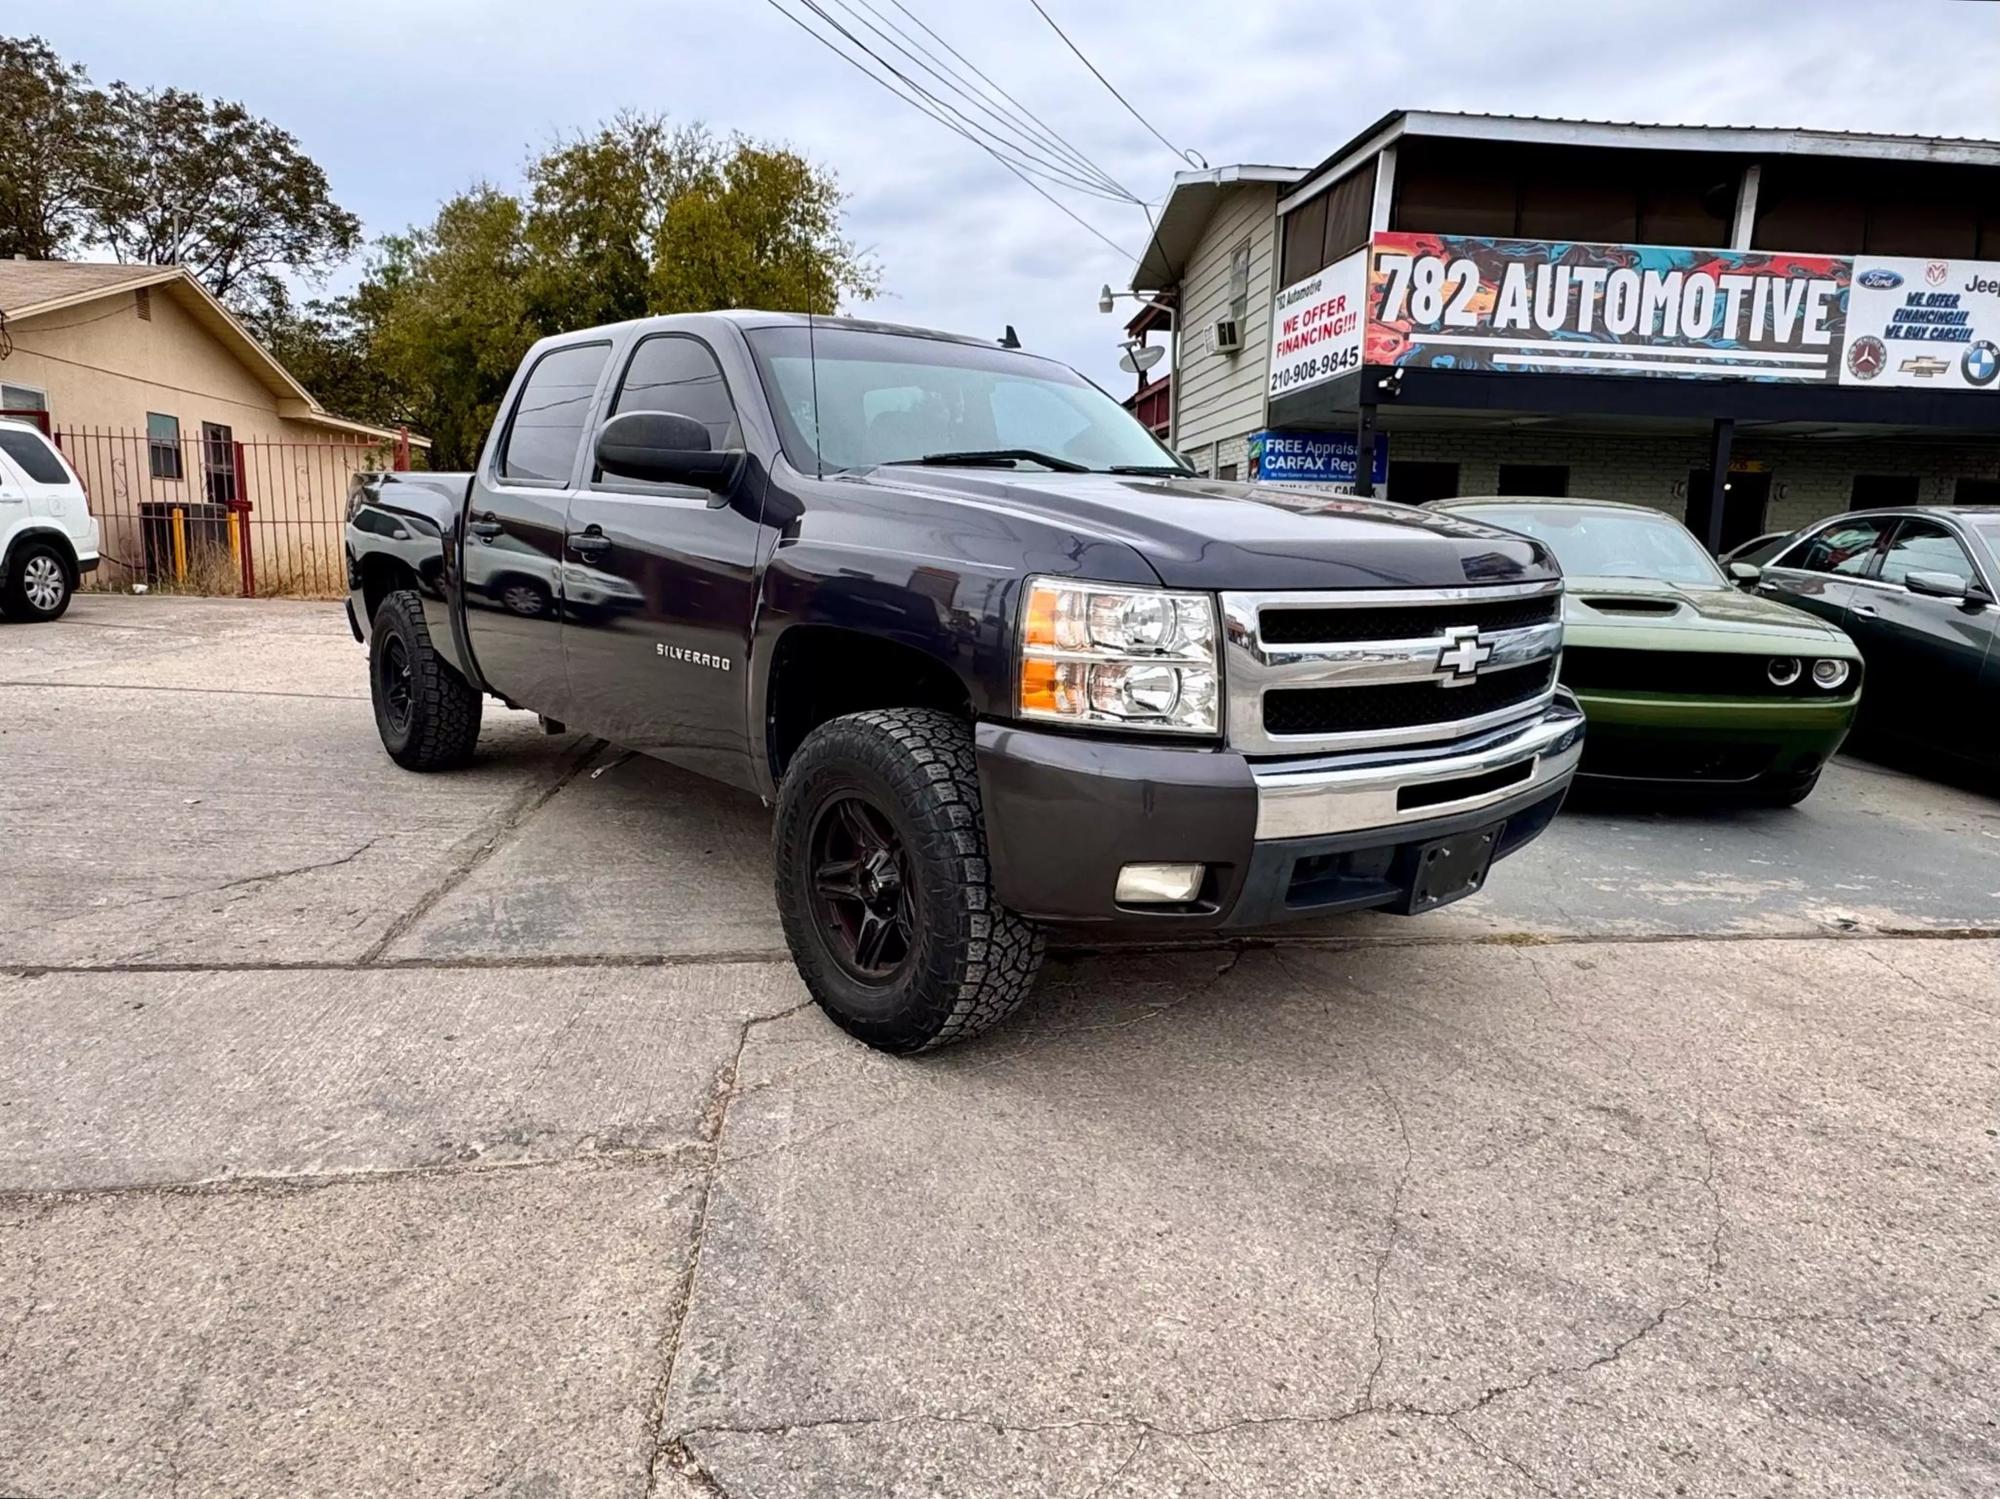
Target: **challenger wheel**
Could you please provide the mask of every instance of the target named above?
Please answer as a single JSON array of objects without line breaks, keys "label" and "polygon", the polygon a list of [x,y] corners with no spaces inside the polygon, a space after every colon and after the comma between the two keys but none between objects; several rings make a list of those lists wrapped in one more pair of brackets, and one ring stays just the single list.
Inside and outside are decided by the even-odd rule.
[{"label": "challenger wheel", "polygon": [[439,655],[431,641],[418,594],[403,589],[385,597],[375,614],[370,649],[371,692],[379,734],[389,755],[405,768],[422,771],[455,768],[469,761],[475,749],[482,717],[482,696]]},{"label": "challenger wheel", "polygon": [[1001,907],[992,896],[971,731],[951,714],[928,709],[873,710],[836,719],[810,734],[792,759],[780,790],[775,832],[777,901],[790,950],[811,994],[834,1022],[863,1042],[888,1052],[913,1052],[978,1035],[1010,1014],[1029,993],[1042,956],[1042,935],[1031,923]]}]

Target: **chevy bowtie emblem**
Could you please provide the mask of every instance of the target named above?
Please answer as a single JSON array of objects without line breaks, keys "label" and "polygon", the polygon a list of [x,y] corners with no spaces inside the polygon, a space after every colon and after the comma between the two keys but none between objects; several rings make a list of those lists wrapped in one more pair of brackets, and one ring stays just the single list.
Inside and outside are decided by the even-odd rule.
[{"label": "chevy bowtie emblem", "polygon": [[1478,628],[1473,625],[1446,628],[1437,666],[1441,679],[1440,685],[1448,687],[1468,684],[1477,676],[1479,669],[1493,656],[1493,646],[1480,641]]}]

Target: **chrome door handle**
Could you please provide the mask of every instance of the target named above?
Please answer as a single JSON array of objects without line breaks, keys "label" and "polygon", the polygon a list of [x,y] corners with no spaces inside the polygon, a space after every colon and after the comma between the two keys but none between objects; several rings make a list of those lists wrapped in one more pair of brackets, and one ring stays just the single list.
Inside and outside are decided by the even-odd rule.
[{"label": "chrome door handle", "polygon": [[468,528],[471,534],[482,539],[494,539],[502,534],[504,527],[501,523],[490,517],[475,517],[469,524]]},{"label": "chrome door handle", "polygon": [[597,531],[590,531],[569,538],[570,549],[578,556],[587,560],[599,556],[610,547],[611,543],[608,537]]},{"label": "chrome door handle", "polygon": [[1878,611],[1871,607],[1863,605],[1851,605],[1851,612],[1859,616],[1867,618],[1878,618]]}]

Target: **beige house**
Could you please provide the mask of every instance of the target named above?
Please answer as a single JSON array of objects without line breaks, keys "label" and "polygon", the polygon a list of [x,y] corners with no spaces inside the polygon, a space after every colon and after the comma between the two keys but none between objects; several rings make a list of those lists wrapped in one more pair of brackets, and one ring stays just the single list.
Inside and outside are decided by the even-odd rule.
[{"label": "beige house", "polygon": [[39,420],[56,438],[85,482],[104,535],[105,582],[186,580],[192,567],[213,587],[232,581],[260,592],[337,592],[342,584],[340,528],[348,479],[355,471],[391,467],[401,434],[331,414],[184,268],[0,259],[0,411]]}]

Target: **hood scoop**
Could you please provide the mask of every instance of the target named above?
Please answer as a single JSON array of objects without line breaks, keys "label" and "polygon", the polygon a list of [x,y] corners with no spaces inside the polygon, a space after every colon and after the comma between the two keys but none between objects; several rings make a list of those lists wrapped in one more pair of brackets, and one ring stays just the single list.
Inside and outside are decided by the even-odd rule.
[{"label": "hood scoop", "polygon": [[1663,617],[1675,614],[1683,607],[1678,600],[1629,596],[1601,596],[1577,595],[1577,601],[1603,614],[1642,617]]}]

